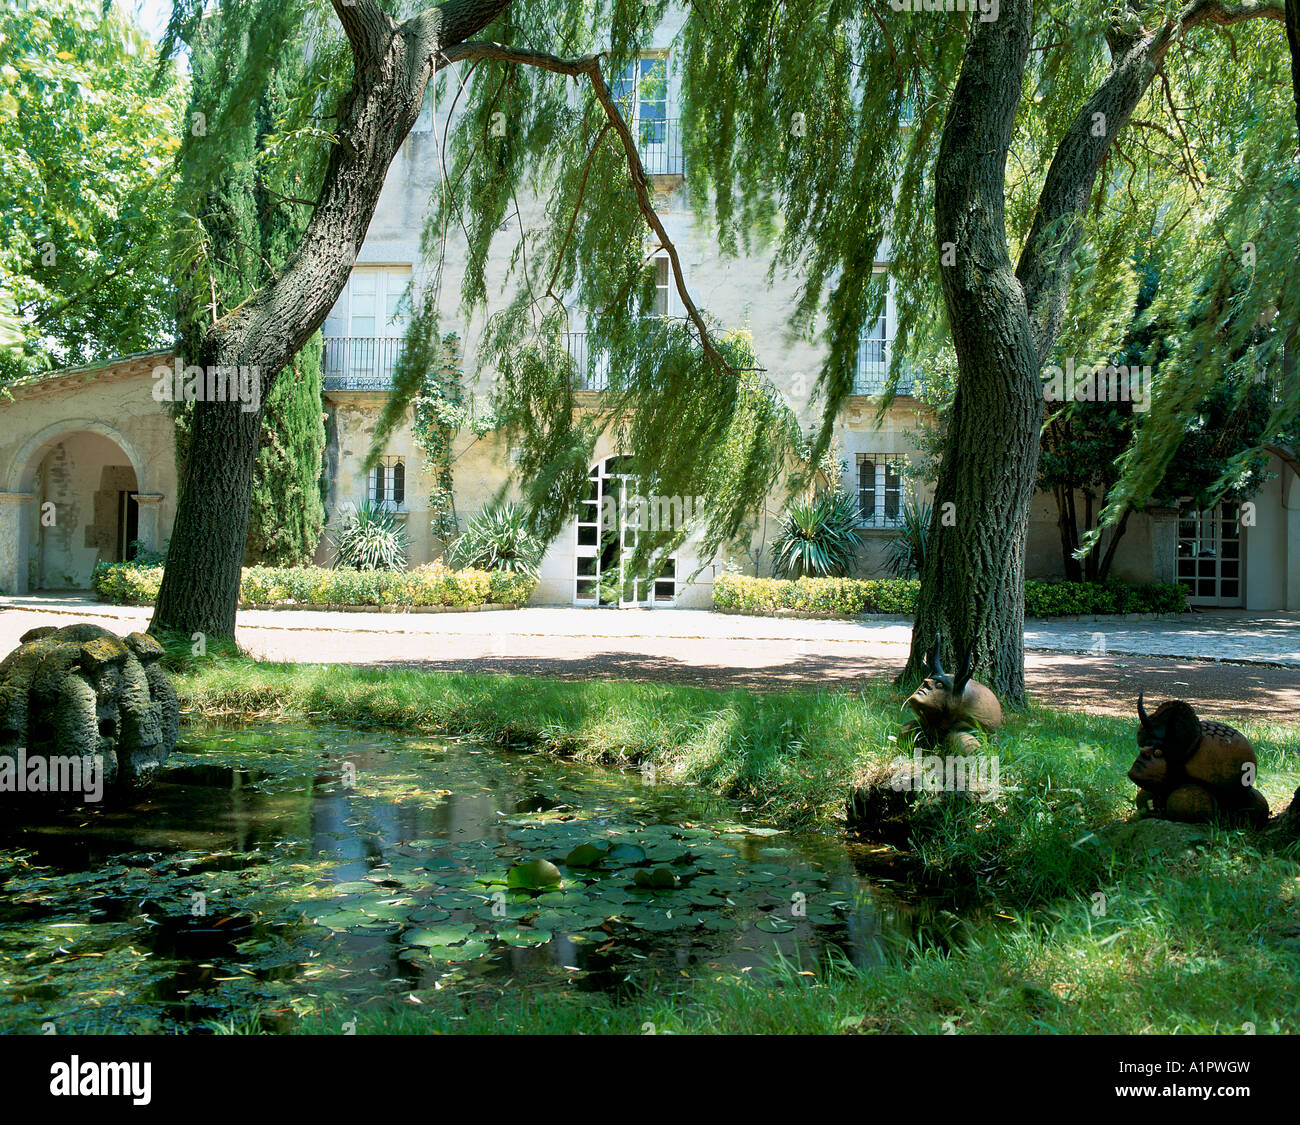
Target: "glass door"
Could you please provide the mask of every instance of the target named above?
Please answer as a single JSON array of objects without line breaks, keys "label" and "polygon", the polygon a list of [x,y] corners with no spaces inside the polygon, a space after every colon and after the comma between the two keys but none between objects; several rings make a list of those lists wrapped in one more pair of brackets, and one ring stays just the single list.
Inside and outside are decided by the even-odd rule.
[{"label": "glass door", "polygon": [[1213,508],[1200,511],[1186,507],[1180,511],[1177,542],[1176,579],[1187,590],[1188,602],[1193,605],[1230,607],[1243,605],[1242,542],[1238,504],[1225,503]]},{"label": "glass door", "polygon": [[576,524],[574,605],[609,607],[671,606],[675,603],[677,557],[667,558],[653,582],[633,574],[627,565],[637,547],[648,508],[638,494],[637,479],[630,471],[630,456],[616,456],[605,459],[592,470],[587,491],[579,503]]}]

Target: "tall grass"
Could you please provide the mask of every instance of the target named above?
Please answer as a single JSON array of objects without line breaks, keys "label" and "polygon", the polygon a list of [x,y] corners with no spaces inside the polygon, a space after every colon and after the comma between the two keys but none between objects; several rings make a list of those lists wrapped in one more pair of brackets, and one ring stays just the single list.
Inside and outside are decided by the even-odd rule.
[{"label": "tall grass", "polygon": [[[892,761],[912,748],[897,741],[900,696],[882,677],[855,692],[813,691],[774,694],[616,681],[571,683],[519,677],[264,663],[227,655],[190,663],[179,684],[184,705],[198,712],[327,717],[336,721],[442,733],[503,745],[532,748],[615,766],[653,766],[661,779],[691,784],[742,802],[754,813],[783,828],[841,827],[845,798],[854,780],[887,773]],[[1036,708],[1013,716],[984,749],[999,761],[1001,791],[993,802],[954,801],[941,794],[918,794],[911,843],[923,878],[932,883],[983,888],[1011,906],[1034,904],[1097,882],[1106,857],[1086,839],[1099,824],[1131,814],[1134,789],[1124,774],[1134,754],[1134,723]],[[1260,752],[1261,786],[1275,808],[1286,801],[1300,771],[1300,732],[1274,724],[1246,724]]]}]

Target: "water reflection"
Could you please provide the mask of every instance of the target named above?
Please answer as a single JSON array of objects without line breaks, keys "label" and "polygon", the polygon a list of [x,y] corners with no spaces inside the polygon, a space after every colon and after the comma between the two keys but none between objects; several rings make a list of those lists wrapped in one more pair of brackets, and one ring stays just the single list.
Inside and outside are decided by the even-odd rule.
[{"label": "water reflection", "polygon": [[[15,810],[0,833],[5,895],[0,907],[1,1022],[16,1029],[54,1012],[80,1029],[96,1029],[116,1012],[145,1026],[165,1027],[255,1005],[290,1005],[295,997],[343,996],[358,1004],[455,984],[456,991],[562,988],[624,993],[674,986],[714,971],[738,972],[782,957],[813,967],[833,948],[858,966],[872,966],[915,930],[916,911],[860,877],[841,841],[817,835],[749,834],[731,804],[682,787],[646,784],[641,776],[504,750],[332,727],[278,725],[192,730],[145,801],[130,809]],[[576,841],[619,841],[646,854],[626,869],[566,870],[564,890],[535,896],[482,882],[535,855],[562,859]],[[674,874],[671,890],[637,887],[629,876],[656,864]]]}]

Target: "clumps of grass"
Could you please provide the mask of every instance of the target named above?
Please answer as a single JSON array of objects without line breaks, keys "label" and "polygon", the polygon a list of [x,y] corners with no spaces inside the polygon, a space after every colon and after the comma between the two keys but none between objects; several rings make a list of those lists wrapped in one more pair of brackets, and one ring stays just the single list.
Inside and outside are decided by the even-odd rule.
[{"label": "clumps of grass", "polygon": [[[358,1011],[325,1005],[301,1017],[293,1031],[334,1035],[351,1019],[358,1034],[1069,1034],[1278,1033],[1294,1028],[1300,1016],[1300,995],[1292,985],[1300,969],[1300,941],[1294,934],[1299,889],[1294,862],[1246,848],[1226,834],[1216,834],[1208,846],[1187,860],[1149,859],[1130,867],[1122,882],[1101,882],[1090,894],[1060,900],[1047,910],[970,923],[963,942],[942,948],[921,940],[892,952],[886,964],[860,969],[835,956],[816,966],[785,960],[753,973],[712,973],[670,994],[648,991],[618,1002],[599,993],[565,993],[464,1004],[445,993]],[[237,1030],[252,1030],[257,1021],[242,1018]]]},{"label": "clumps of grass", "polygon": [[[688,783],[736,800],[771,823],[788,828],[840,828],[849,785],[865,773],[882,774],[912,747],[898,744],[900,695],[882,678],[852,693],[819,691],[766,693],[620,681],[570,683],[529,678],[258,662],[221,651],[202,660],[189,654],[182,638],[175,660],[183,705],[205,714],[310,715],[347,723],[434,732],[574,756],[585,761],[635,768],[652,767],[661,780]],[[1094,827],[1132,814],[1133,788],[1124,775],[1134,753],[1132,722],[1036,708],[1012,716],[982,750],[999,765],[999,789],[993,801],[953,800],[949,794],[919,794],[910,812],[910,845],[921,878],[941,888],[971,890],[1018,908],[1093,888],[1104,875],[1107,856],[1090,838]],[[1298,781],[1292,772],[1300,758],[1300,733],[1281,726],[1245,726],[1259,747],[1265,790],[1275,808],[1283,804]]]}]

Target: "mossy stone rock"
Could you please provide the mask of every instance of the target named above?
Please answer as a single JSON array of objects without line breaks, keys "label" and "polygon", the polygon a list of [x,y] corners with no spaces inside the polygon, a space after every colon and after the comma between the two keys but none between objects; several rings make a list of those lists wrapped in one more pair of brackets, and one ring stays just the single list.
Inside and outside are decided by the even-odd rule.
[{"label": "mossy stone rock", "polygon": [[164,650],[155,639],[139,632],[122,639],[99,625],[80,623],[62,627],[40,627],[23,634],[20,645],[0,663],[0,754],[13,760],[22,748],[29,764],[36,759],[100,757],[105,787],[120,791],[146,787],[174,748],[179,732],[179,705],[174,685],[160,662]]}]

